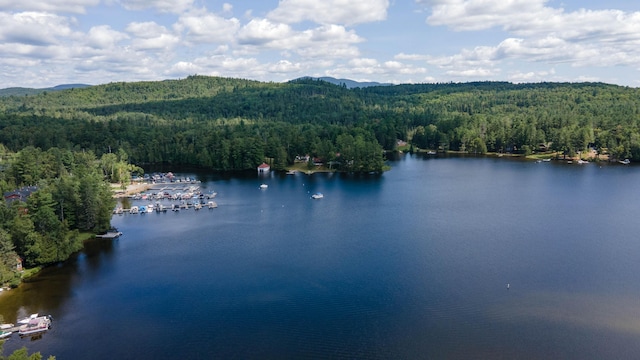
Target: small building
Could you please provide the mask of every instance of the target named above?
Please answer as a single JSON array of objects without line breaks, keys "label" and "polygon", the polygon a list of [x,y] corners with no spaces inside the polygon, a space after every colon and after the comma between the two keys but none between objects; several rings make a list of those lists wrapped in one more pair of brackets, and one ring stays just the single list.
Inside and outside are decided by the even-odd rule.
[{"label": "small building", "polygon": [[18,271],[22,271],[23,269],[23,262],[21,258],[20,257],[16,257],[16,270]]},{"label": "small building", "polygon": [[8,205],[15,201],[20,201],[25,202],[30,195],[37,190],[37,186],[26,186],[14,191],[6,192],[3,195],[5,200]]},{"label": "small building", "polygon": [[265,173],[270,171],[270,166],[264,162],[257,167],[257,171],[260,173]]}]

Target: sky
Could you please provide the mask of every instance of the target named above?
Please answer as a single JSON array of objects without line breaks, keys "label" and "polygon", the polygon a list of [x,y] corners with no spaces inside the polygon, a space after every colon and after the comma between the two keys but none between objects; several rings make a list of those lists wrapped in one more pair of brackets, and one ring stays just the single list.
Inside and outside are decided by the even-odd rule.
[{"label": "sky", "polygon": [[61,84],[80,83],[94,85],[116,82],[153,81],[184,78],[190,75],[207,75],[275,82],[282,82],[304,76],[321,76],[387,83],[433,83],[478,81],[541,82],[572,82],[595,81],[634,87],[640,87],[640,2],[625,0],[351,0],[252,0],[224,1],[200,0],[0,0],[0,88],[15,87],[43,88]]}]

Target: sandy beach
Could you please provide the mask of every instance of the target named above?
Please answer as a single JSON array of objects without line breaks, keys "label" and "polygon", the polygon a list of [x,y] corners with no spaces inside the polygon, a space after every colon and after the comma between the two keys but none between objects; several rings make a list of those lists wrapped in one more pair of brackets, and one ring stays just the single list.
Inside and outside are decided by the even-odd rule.
[{"label": "sandy beach", "polygon": [[126,186],[126,190],[122,190],[121,184],[111,184],[114,193],[114,197],[118,198],[121,197],[125,197],[139,193],[144,192],[151,188],[152,185],[147,183],[133,183]]}]

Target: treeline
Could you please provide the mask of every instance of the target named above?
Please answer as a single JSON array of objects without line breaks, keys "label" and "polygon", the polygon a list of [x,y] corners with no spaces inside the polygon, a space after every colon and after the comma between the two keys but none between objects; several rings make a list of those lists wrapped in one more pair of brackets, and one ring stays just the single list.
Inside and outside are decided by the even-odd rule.
[{"label": "treeline", "polygon": [[542,148],[570,155],[589,148],[608,153],[614,159],[630,158],[640,161],[640,92],[636,89],[598,83],[561,83],[515,84],[500,82],[488,82],[453,84],[413,84],[349,89],[318,80],[301,79],[284,84],[201,76],[193,76],[186,79],[156,82],[118,83],[23,97],[12,96],[0,99],[0,141],[15,152],[27,145],[47,149],[51,147],[107,153],[112,149],[121,149],[129,154],[131,162],[139,164],[166,163],[201,166],[218,170],[252,169],[267,158],[276,170],[291,165],[297,155],[311,155],[344,171],[381,171],[383,164],[383,150],[394,150],[398,140],[404,140],[419,148],[465,151],[474,153],[497,152],[530,153]]},{"label": "treeline", "polygon": [[0,187],[6,199],[0,205],[0,284],[18,284],[20,276],[16,269],[18,256],[26,268],[63,261],[82,247],[81,233],[99,233],[109,229],[111,216],[115,203],[109,180],[128,182],[132,173],[142,170],[126,163],[126,154],[122,151],[118,154],[103,154],[99,160],[91,151],[73,151],[51,147],[45,151],[32,147],[27,147],[16,153],[12,153],[0,147],[3,170],[0,174]]}]

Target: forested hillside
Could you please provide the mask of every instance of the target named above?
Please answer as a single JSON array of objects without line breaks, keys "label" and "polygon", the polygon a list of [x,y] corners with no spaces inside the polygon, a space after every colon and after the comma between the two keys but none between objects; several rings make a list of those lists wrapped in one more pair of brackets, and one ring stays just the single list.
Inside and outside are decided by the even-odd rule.
[{"label": "forested hillside", "polygon": [[609,154],[612,159],[640,159],[640,93],[637,89],[597,83],[560,83],[518,84],[489,82],[454,84],[417,84],[349,89],[314,79],[301,79],[285,84],[213,77],[193,76],[186,79],[155,82],[117,83],[29,96],[12,96],[0,99],[0,142],[13,151],[26,147],[90,150],[98,155],[121,149],[127,153],[131,162],[136,164],[167,163],[199,166],[220,170],[252,169],[267,158],[276,169],[282,169],[293,162],[296,156],[307,154],[336,164],[343,171],[382,171],[384,150],[394,150],[398,139],[404,140],[419,148],[466,151],[474,153],[497,152],[531,153],[542,147],[570,155],[590,147]]}]

